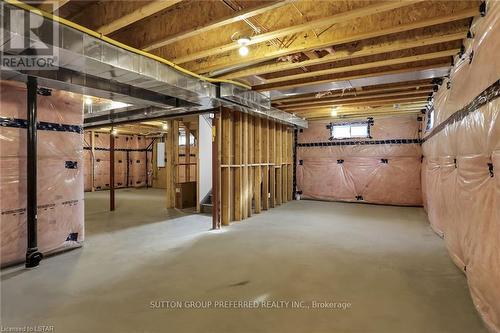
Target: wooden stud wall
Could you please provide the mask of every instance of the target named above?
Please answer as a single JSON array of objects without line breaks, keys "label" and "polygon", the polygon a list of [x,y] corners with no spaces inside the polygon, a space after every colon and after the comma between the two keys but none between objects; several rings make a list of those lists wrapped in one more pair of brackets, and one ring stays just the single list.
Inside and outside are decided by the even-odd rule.
[{"label": "wooden stud wall", "polygon": [[167,193],[166,198],[166,208],[174,208],[175,206],[177,175],[177,168],[179,156],[179,144],[178,146],[179,138],[179,120],[170,120],[166,122],[169,129],[167,134],[166,151],[166,156],[167,160],[166,165],[167,180],[166,189]]},{"label": "wooden stud wall", "polygon": [[220,190],[216,196],[220,198],[221,224],[228,225],[232,221],[240,221],[260,212],[292,200],[293,194],[293,165],[292,161],[293,129],[285,125],[266,119],[227,109],[222,109],[220,130],[216,132],[220,142],[220,185]]}]

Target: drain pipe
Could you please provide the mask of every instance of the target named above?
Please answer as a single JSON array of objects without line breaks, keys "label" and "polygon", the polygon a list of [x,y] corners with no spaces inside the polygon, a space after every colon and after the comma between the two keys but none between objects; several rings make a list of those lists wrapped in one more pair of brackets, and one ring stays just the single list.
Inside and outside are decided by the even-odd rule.
[{"label": "drain pipe", "polygon": [[30,268],[37,267],[43,256],[38,250],[37,245],[37,82],[36,77],[28,76],[27,81],[27,249],[25,267]]}]

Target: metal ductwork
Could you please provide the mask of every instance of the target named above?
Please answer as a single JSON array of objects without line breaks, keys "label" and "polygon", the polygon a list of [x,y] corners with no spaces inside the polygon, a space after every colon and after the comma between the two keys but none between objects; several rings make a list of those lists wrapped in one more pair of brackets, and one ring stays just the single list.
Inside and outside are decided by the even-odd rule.
[{"label": "metal ductwork", "polygon": [[[222,106],[274,119],[281,122],[300,127],[307,127],[307,122],[286,112],[271,107],[269,98],[260,93],[228,83],[211,83],[183,72],[151,57],[139,50],[135,53],[89,34],[46,17],[40,16],[52,29],[38,29],[36,37],[45,44],[51,46],[58,58],[57,67],[52,70],[22,70],[2,68],[1,75],[3,80],[15,80],[25,82],[28,75],[37,77],[40,85],[50,88],[64,90],[108,99],[133,105],[133,107],[113,109],[85,114],[85,125],[90,126],[97,122],[108,124],[133,119],[146,119],[152,117],[167,117],[185,114],[208,112]],[[6,24],[9,20],[4,9],[2,15],[4,34],[2,56],[17,55],[11,49],[5,48],[12,40],[25,38],[23,27],[15,24]],[[11,4],[2,2],[2,6],[11,10],[20,10]],[[39,14],[30,13],[31,16]]]}]

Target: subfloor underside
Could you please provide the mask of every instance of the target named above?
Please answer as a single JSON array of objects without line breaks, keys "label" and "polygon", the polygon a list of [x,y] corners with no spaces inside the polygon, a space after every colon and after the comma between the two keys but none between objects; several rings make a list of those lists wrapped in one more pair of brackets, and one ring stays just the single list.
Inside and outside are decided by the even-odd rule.
[{"label": "subfloor underside", "polygon": [[[164,209],[163,190],[117,190],[117,212],[107,213],[107,192],[87,193],[86,198],[86,241],[83,248],[48,258],[37,269],[31,270],[15,267],[2,271],[2,327],[53,325],[55,332],[290,332],[475,333],[486,331],[470,300],[465,277],[451,262],[441,239],[432,232],[421,208],[304,201],[294,201],[215,232],[209,231],[211,220],[209,216]],[[326,302],[338,308],[313,308],[313,302]],[[251,301],[247,303],[222,303],[222,301]],[[208,306],[194,309],[189,306]],[[189,301],[206,301],[195,304]]]}]

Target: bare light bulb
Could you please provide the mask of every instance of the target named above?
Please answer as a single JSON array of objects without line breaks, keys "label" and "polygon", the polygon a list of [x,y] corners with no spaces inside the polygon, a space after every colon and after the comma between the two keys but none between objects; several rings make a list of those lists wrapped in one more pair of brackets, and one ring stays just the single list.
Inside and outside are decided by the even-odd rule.
[{"label": "bare light bulb", "polygon": [[330,113],[332,117],[336,117],[338,113],[337,110],[337,108],[339,107],[336,106],[332,107],[331,113]]},{"label": "bare light bulb", "polygon": [[240,56],[247,56],[249,53],[249,48],[246,46],[242,46],[239,48],[239,52]]},{"label": "bare light bulb", "polygon": [[118,133],[117,129],[112,129],[111,134],[114,136],[116,136]]},{"label": "bare light bulb", "polygon": [[84,99],[86,105],[91,105],[92,103],[92,99],[90,97],[86,97],[85,100]]}]

